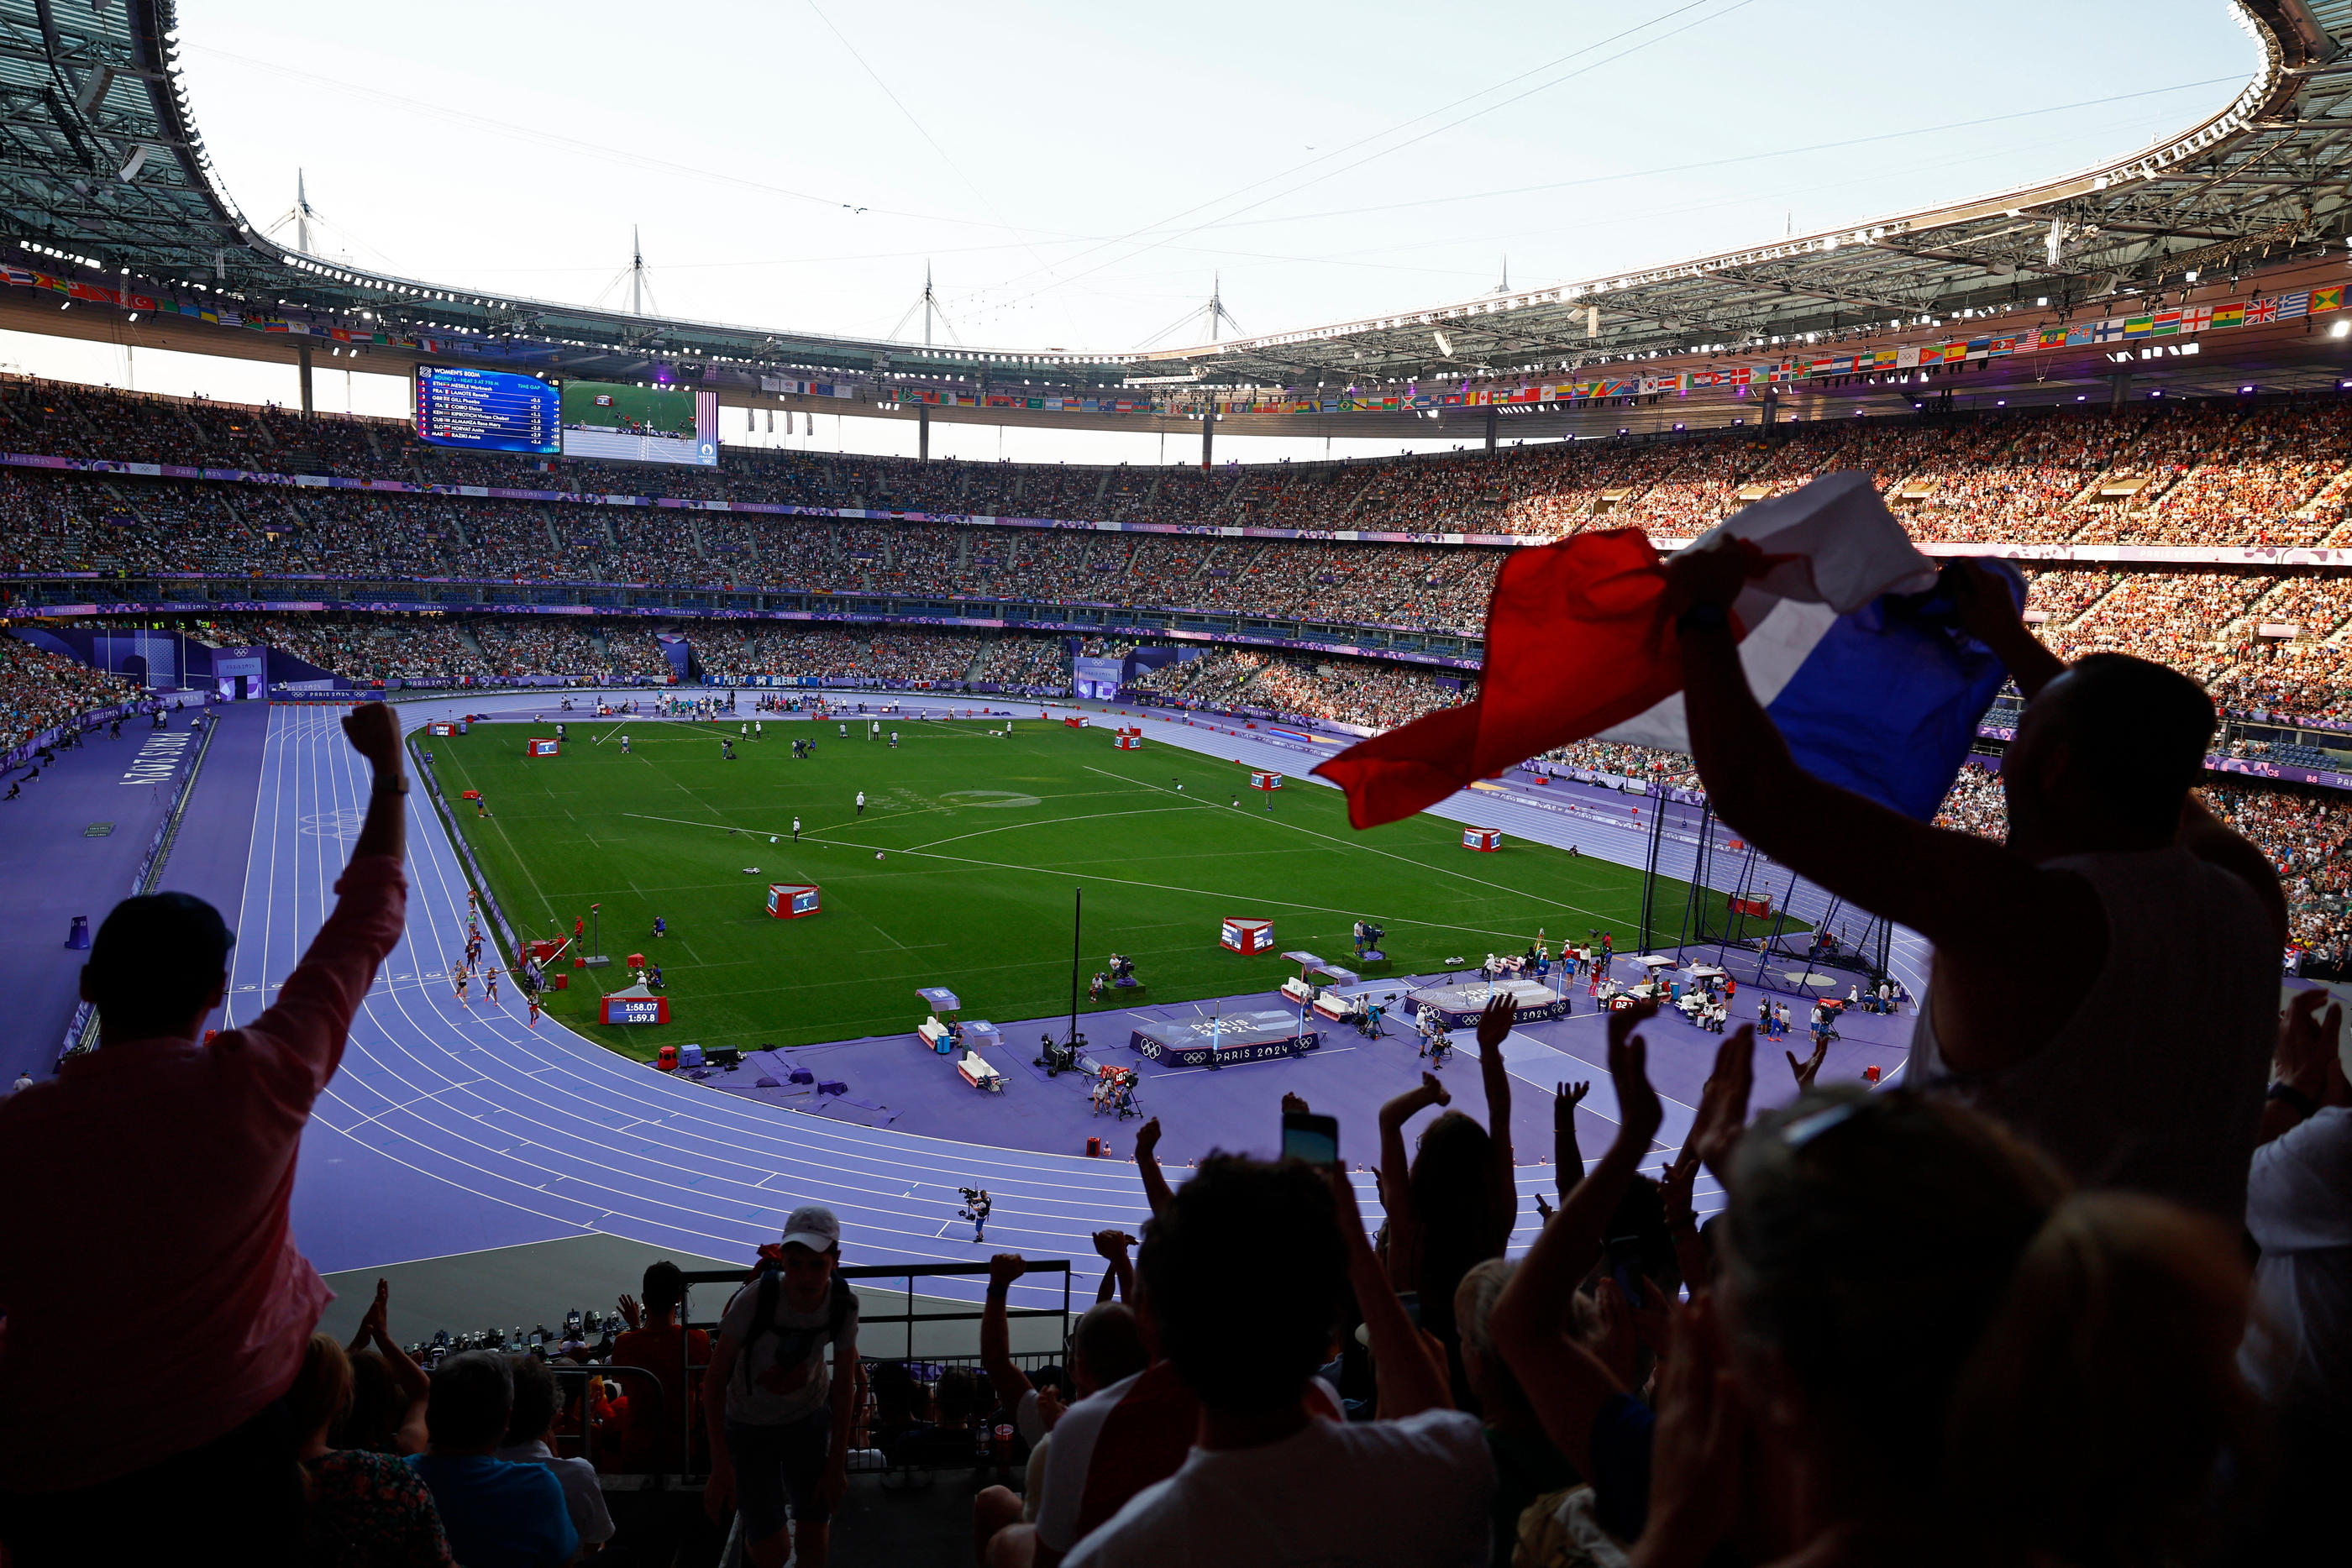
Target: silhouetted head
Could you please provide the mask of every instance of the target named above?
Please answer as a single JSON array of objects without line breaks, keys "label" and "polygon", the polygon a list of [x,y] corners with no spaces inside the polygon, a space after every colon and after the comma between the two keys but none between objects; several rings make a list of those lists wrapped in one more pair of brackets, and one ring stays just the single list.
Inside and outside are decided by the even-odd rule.
[{"label": "silhouetted head", "polygon": [[164,1037],[190,1037],[226,992],[227,955],[235,941],[217,909],[200,898],[176,892],[131,897],[118,904],[98,930],[80,977],[80,996],[97,1008],[104,1043]]},{"label": "silhouetted head", "polygon": [[1297,1400],[1316,1371],[1328,1357],[1347,1288],[1347,1259],[1327,1177],[1297,1159],[1274,1165],[1222,1153],[1213,1154],[1150,1226],[1139,1263],[1160,1344],[1181,1381],[1212,1410],[1253,1414],[1272,1413]]},{"label": "silhouetted head", "polygon": [[2159,847],[2173,839],[2185,798],[2200,778],[2205,751],[2216,727],[2216,711],[2209,696],[2185,674],[2145,660],[2116,653],[2095,653],[2078,661],[2042,689],[2028,706],[2002,766],[2013,843],[2033,855]]}]

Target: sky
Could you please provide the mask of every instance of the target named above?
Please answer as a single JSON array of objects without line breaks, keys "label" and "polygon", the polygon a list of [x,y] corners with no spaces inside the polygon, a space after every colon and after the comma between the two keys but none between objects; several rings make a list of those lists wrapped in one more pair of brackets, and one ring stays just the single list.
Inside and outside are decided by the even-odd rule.
[{"label": "sky", "polygon": [[[2253,71],[2257,53],[2221,0],[1979,1],[1964,8],[1910,0],[1699,0],[1276,6],[1209,0],[1177,8],[1009,0],[992,5],[776,0],[677,8],[592,0],[410,0],[391,29],[376,8],[202,0],[183,6],[180,42],[193,111],[233,200],[265,229],[292,206],[298,169],[318,214],[314,252],[426,280],[526,298],[623,305],[634,228],[660,312],[704,320],[919,340],[925,267],[943,308],[934,337],[972,346],[1111,351],[1203,342],[1213,287],[1246,334],[1463,299],[1497,286],[1538,287],[1992,192],[2127,153],[2221,106]],[[0,334],[0,365],[152,390],[292,401],[291,370]],[[1150,462],[1158,438],[933,426],[938,455]],[[825,418],[793,444],[910,452],[911,420]],[[321,374],[320,406],[404,414],[404,382]],[[1324,443],[1233,438],[1219,456],[1320,455]]]}]

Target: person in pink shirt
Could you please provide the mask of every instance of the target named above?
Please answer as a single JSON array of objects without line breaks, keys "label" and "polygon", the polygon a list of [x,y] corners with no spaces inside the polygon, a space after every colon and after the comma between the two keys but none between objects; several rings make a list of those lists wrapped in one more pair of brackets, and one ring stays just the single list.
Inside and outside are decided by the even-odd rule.
[{"label": "person in pink shirt", "polygon": [[14,1567],[208,1556],[236,1542],[239,1563],[289,1562],[299,1543],[301,1490],[290,1461],[298,1437],[286,1400],[330,1291],[291,1242],[288,1210],[300,1136],[317,1098],[337,1070],[353,1016],[404,927],[405,775],[398,727],[391,709],[371,703],[342,721],[352,747],[373,768],[367,813],[331,915],[267,1011],[203,1044],[204,1021],[225,997],[232,936],[213,906],[182,893],[126,899],[100,926],[81,977],[81,995],[99,1009],[100,1049],[68,1060],[55,1078],[0,1102],[0,1188],[22,1197],[0,1214],[0,1534]]}]

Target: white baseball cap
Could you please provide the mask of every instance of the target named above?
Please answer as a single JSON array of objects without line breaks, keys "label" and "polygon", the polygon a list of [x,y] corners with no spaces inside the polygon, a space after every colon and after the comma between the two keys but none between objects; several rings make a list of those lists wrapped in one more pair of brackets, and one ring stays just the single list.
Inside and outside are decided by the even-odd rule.
[{"label": "white baseball cap", "polygon": [[838,1248],[840,1239],[840,1222],[832,1211],[821,1206],[811,1205],[799,1207],[792,1212],[783,1229],[782,1245],[800,1244],[823,1253]]}]

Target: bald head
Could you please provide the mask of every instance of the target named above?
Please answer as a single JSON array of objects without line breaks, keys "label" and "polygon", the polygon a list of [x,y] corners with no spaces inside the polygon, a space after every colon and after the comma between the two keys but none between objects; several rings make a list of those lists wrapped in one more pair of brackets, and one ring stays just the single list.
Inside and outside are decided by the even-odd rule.
[{"label": "bald head", "polygon": [[2154,848],[2173,839],[2186,795],[2197,783],[2216,724],[2216,710],[2202,688],[2175,670],[2128,655],[2096,653],[2072,664],[2034,695],[2002,766],[2014,839],[2048,851]]}]

